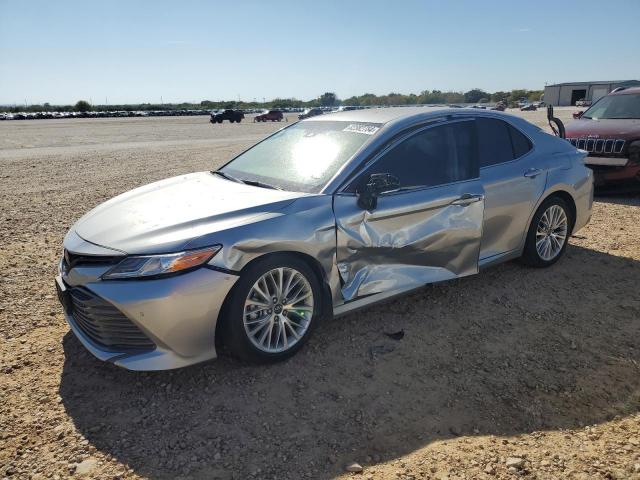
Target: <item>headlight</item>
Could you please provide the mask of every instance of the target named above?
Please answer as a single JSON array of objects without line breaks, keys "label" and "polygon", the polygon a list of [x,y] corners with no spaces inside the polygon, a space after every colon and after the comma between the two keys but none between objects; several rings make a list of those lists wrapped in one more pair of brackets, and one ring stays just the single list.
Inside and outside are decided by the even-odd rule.
[{"label": "headlight", "polygon": [[202,265],[209,261],[221,248],[220,244],[207,248],[168,254],[141,256],[131,256],[126,258],[102,276],[103,279],[120,279],[146,277],[169,274],[191,269]]}]

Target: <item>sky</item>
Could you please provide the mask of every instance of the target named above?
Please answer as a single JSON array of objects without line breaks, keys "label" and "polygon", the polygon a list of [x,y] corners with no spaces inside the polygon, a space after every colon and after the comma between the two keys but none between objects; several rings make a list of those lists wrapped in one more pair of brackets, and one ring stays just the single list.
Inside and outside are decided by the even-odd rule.
[{"label": "sky", "polygon": [[331,90],[341,98],[366,93],[416,93],[431,89],[464,91],[477,87],[490,92],[517,88],[542,89],[549,82],[640,79],[640,0],[539,0],[535,1],[491,0],[340,0],[230,0],[222,1],[170,0],[0,0],[0,104],[71,104],[82,98],[100,104],[243,99],[249,101],[279,97],[309,100]]}]

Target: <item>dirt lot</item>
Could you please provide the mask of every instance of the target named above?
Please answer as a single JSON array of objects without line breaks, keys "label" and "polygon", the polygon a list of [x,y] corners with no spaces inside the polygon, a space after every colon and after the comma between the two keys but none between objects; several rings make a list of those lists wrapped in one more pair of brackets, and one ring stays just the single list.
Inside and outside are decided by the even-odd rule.
[{"label": "dirt lot", "polygon": [[[411,296],[322,324],[304,350],[285,363],[264,367],[249,366],[227,358],[173,372],[133,373],[96,361],[70,333],[55,297],[53,281],[63,236],[76,218],[95,205],[130,188],[184,172],[211,169],[276,128],[278,124],[209,125],[206,117],[19,121],[0,123],[0,477],[21,478],[222,478],[413,478],[452,479],[465,478],[640,478],[640,196],[598,197],[590,225],[573,237],[565,257],[549,270],[532,270],[511,262],[469,278],[422,289]],[[345,473],[345,466],[356,461],[365,469],[361,474]],[[542,125],[544,112],[524,112],[525,117]],[[383,333],[404,329],[403,340],[392,340]],[[559,111],[566,120],[571,110]]]}]

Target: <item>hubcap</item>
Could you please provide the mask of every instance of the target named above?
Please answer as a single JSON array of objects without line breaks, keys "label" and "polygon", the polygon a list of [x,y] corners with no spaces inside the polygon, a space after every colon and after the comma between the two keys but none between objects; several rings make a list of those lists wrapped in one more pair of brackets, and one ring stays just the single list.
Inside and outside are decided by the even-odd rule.
[{"label": "hubcap", "polygon": [[264,274],[255,282],[250,291],[245,302],[243,319],[245,331],[252,344],[261,351],[268,353],[279,353],[287,350],[294,346],[304,335],[308,329],[313,315],[313,294],[310,283],[301,273],[294,269],[285,267],[281,267],[269,271]]},{"label": "hubcap", "polygon": [[536,248],[541,260],[549,261],[555,258],[560,252],[565,244],[568,230],[568,222],[566,214],[563,208],[558,205],[552,205],[543,214],[538,224],[536,232]]}]

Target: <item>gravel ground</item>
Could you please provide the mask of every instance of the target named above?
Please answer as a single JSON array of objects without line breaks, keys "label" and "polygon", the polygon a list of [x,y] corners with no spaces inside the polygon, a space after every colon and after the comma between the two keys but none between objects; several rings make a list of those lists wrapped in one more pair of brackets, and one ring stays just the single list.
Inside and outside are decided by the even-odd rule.
[{"label": "gravel ground", "polygon": [[[0,123],[0,421],[0,477],[19,478],[271,478],[504,478],[640,479],[640,196],[624,195],[597,198],[591,224],[574,236],[564,258],[549,270],[534,270],[510,262],[472,277],[424,288],[413,295],[322,324],[306,347],[290,361],[270,366],[249,366],[226,357],[178,371],[147,373],[129,372],[93,359],[68,331],[52,285],[64,233],[83,212],[120,192],[172,175],[213,168],[281,125],[274,124],[209,125],[206,117],[170,118],[18,121]],[[545,112],[525,112],[521,114],[542,126]],[[405,338],[394,341],[383,334],[403,329]],[[572,110],[558,110],[566,120]]]}]

